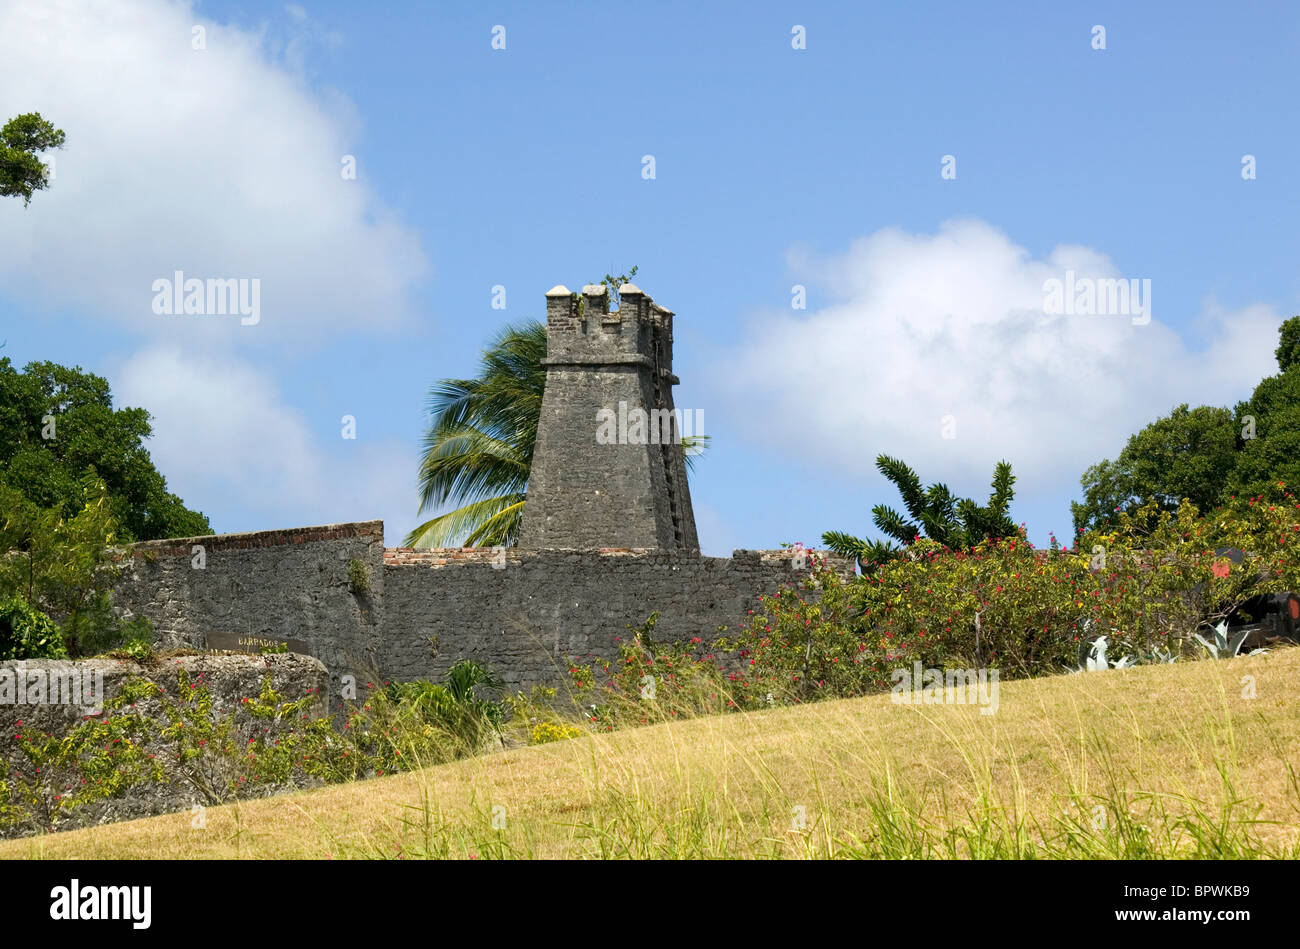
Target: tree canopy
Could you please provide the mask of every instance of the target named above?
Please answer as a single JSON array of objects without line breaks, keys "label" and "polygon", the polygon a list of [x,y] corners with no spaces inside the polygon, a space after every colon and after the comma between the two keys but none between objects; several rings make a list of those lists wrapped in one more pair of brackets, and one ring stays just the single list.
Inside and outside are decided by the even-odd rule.
[{"label": "tree canopy", "polygon": [[[955,550],[965,549],[987,540],[1016,535],[1019,531],[1008,515],[1015,479],[1009,462],[1001,461],[995,467],[989,500],[984,506],[971,499],[955,497],[946,485],[939,482],[924,488],[918,475],[901,460],[882,454],[875,459],[877,469],[897,487],[911,520],[887,505],[879,503],[872,508],[873,522],[883,534],[905,547],[922,536]],[[897,555],[899,548],[888,541],[869,541],[839,531],[829,531],[823,534],[823,542],[833,551],[856,558],[865,571]]]},{"label": "tree canopy", "polygon": [[1084,500],[1072,504],[1075,530],[1106,527],[1122,511],[1135,511],[1154,501],[1157,510],[1175,511],[1185,497],[1202,510],[1210,510],[1237,494],[1255,495],[1278,483],[1300,485],[1300,316],[1287,319],[1280,327],[1280,343],[1275,353],[1280,373],[1261,380],[1250,397],[1233,408],[1179,405],[1132,436],[1114,461],[1106,459],[1088,468],[1081,479]]},{"label": "tree canopy", "polygon": [[17,116],[0,128],[0,197],[21,196],[27,206],[35,191],[49,188],[49,178],[47,167],[36,154],[49,149],[62,147],[66,134],[41,117],[39,113],[28,113]]},{"label": "tree canopy", "polygon": [[142,443],[151,435],[150,416],[143,408],[113,408],[109,383],[102,377],[49,362],[33,362],[18,372],[7,357],[0,359],[0,484],[14,489],[39,508],[53,511],[68,520],[82,512],[86,503],[86,476],[101,480],[107,492],[107,505],[123,541],[207,535],[212,531],[205,515],[188,509],[179,498],[170,492]]}]

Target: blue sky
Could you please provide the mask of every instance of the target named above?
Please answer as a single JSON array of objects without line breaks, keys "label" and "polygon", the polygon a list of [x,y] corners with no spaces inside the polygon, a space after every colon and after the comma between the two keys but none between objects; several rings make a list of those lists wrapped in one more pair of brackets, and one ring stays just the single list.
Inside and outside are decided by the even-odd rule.
[{"label": "blue sky", "polygon": [[[505,322],[542,316],[545,290],[638,266],[637,285],[676,313],[677,405],[702,411],[712,442],[690,485],[706,553],[817,540],[826,528],[870,533],[870,506],[899,500],[871,465],[881,451],[909,460],[924,478],[982,497],[995,460],[1006,456],[1020,477],[1014,513],[1037,542],[1070,534],[1069,504],[1085,466],[1117,453],[1127,435],[1180,402],[1231,404],[1271,370],[1278,322],[1300,310],[1300,239],[1293,224],[1300,151],[1294,72],[1300,17],[1288,4],[1158,6],[1116,3],[1004,4],[395,4],[0,3],[0,114],[39,111],[68,132],[51,191],[0,207],[0,336],[15,363],[47,358],[107,375],[117,396],[156,415],[155,458],[174,489],[222,532],[383,517],[390,545],[415,524],[415,469],[429,383],[474,371],[478,351]],[[1037,302],[1045,278],[1065,272],[1151,281],[1152,322],[1142,326],[1120,316],[1045,318]],[[178,270],[194,276],[260,279],[261,322],[155,315],[150,282]],[[357,417],[357,439],[340,438],[342,415]],[[356,181],[339,175],[342,155],[356,156]],[[791,308],[793,285],[807,287],[807,309]],[[493,286],[506,287],[507,310],[491,308]],[[1242,156],[1255,156],[1257,178],[1242,179]],[[955,157],[956,178],[940,177],[943,155]],[[791,48],[794,26],[806,28],[806,49]],[[506,49],[491,48],[495,25],[505,26]],[[1105,26],[1106,49],[1093,49],[1093,26]],[[642,178],[642,156],[654,155],[655,179]],[[956,419],[956,438],[939,435],[945,415]]]}]

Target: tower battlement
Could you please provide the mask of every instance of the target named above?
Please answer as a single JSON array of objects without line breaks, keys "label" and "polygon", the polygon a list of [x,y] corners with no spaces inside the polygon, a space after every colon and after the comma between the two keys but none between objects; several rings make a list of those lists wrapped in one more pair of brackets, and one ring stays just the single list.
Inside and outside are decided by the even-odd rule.
[{"label": "tower battlement", "polygon": [[618,309],[610,310],[608,289],[602,285],[585,285],[579,295],[560,285],[546,293],[547,334],[546,381],[519,546],[534,549],[644,548],[698,553],[699,545],[690,499],[680,432],[673,428],[670,437],[609,439],[599,438],[601,419],[613,413],[623,418],[637,410],[654,417],[674,417],[672,387],[680,382],[672,371],[673,312],[657,304],[634,284],[622,285]]},{"label": "tower battlement", "polygon": [[610,310],[608,289],[602,285],[587,285],[577,295],[560,285],[547,292],[548,365],[582,365],[611,363],[611,357],[642,356],[652,368],[664,369],[671,374],[673,312],[657,304],[632,283],[620,288],[620,304],[615,310]]}]

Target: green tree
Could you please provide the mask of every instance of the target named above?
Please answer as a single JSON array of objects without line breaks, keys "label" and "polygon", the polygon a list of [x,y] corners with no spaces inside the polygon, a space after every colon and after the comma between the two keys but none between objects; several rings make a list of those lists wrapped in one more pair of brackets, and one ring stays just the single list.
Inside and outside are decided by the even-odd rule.
[{"label": "green tree", "polygon": [[1280,331],[1280,344],[1275,353],[1281,373],[1285,373],[1300,362],[1300,316],[1294,316],[1283,322]]},{"label": "green tree", "polygon": [[0,128],[0,196],[22,196],[26,207],[35,191],[47,189],[49,185],[47,166],[37,157],[37,153],[63,146],[66,135],[36,113],[18,115]]},{"label": "green tree", "polygon": [[[511,546],[517,543],[545,385],[546,327],[537,320],[504,328],[482,355],[479,374],[474,379],[444,379],[432,386],[427,404],[432,421],[425,437],[419,476],[420,511],[436,510],[452,502],[461,505],[416,526],[403,542],[412,547],[473,546]],[[617,303],[618,288],[638,272],[635,266],[626,275],[607,275],[601,280]],[[708,440],[705,436],[683,439],[688,467]]]},{"label": "green tree", "polygon": [[1210,510],[1217,504],[1235,464],[1238,441],[1234,414],[1230,409],[1202,406],[1192,409],[1184,403],[1131,437],[1115,461],[1105,460],[1089,468],[1082,477],[1084,501],[1071,504],[1075,530],[1101,528],[1113,522],[1121,511],[1135,511],[1153,501],[1159,510],[1176,511],[1184,497],[1192,501],[1201,510]]},{"label": "green tree", "polygon": [[1259,382],[1250,398],[1231,408],[1202,406],[1191,409],[1184,403],[1131,437],[1115,461],[1107,459],[1087,469],[1081,479],[1084,499],[1071,505],[1076,530],[1101,529],[1114,522],[1119,513],[1137,511],[1152,501],[1156,510],[1175,511],[1184,497],[1206,512],[1221,505],[1235,495],[1255,495],[1280,482],[1293,486],[1300,484],[1300,317],[1291,317],[1280,326],[1280,343],[1275,352],[1280,372]]},{"label": "green tree", "polygon": [[1280,372],[1264,379],[1257,385],[1250,398],[1236,406],[1239,449],[1235,466],[1227,482],[1225,494],[1257,495],[1280,482],[1292,488],[1300,484],[1300,315],[1284,321],[1280,329],[1280,344],[1275,353]]},{"label": "green tree", "polygon": [[73,517],[63,517],[55,510],[39,507],[17,490],[0,483],[0,597],[17,597],[58,621],[61,637],[73,655],[93,654],[118,642],[124,627],[112,611],[111,591],[121,572],[113,549],[118,540],[108,496],[103,483],[87,474],[80,484],[81,507]]},{"label": "green tree", "polygon": [[83,479],[88,475],[104,481],[110,510],[124,541],[193,536],[212,533],[205,515],[187,509],[179,498],[167,491],[164,477],[158,472],[142,442],[151,435],[148,412],[140,408],[113,408],[109,384],[102,377],[49,362],[33,362],[18,372],[7,358],[0,358],[0,483],[18,490],[39,508],[48,509],[67,520],[77,515],[85,503]]},{"label": "green tree", "polygon": [[[905,547],[923,536],[953,550],[966,549],[985,540],[1017,535],[1018,530],[1008,515],[1015,479],[1009,462],[1001,461],[995,467],[988,503],[983,506],[971,499],[955,497],[945,484],[936,483],[924,488],[918,475],[901,460],[882,454],[875,459],[878,470],[898,488],[909,518],[883,503],[872,507],[873,522],[882,533]],[[822,540],[832,551],[857,558],[860,567],[867,571],[897,555],[900,548],[888,541],[868,541],[840,531],[826,531]]]}]

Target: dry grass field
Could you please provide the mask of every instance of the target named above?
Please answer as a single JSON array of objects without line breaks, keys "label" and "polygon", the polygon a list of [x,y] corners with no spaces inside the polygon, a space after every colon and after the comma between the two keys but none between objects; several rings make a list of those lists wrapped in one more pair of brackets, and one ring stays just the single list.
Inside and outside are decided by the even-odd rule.
[{"label": "dry grass field", "polygon": [[996,715],[968,705],[904,705],[886,695],[674,722],[506,751],[380,779],[208,809],[201,819],[184,813],[0,844],[4,858],[340,858],[661,857],[1294,857],[1300,854],[1300,698],[1300,648],[1226,661],[1201,661],[1001,683]]}]

